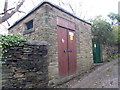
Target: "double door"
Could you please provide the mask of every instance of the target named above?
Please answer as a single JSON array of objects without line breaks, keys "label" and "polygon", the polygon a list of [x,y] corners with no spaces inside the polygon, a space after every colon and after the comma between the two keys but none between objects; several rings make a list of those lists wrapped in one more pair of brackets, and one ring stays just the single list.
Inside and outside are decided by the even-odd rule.
[{"label": "double door", "polygon": [[57,26],[59,27],[57,27],[58,37],[58,57],[59,71],[59,75],[61,76],[65,76],[70,75],[76,73],[76,66],[77,68],[76,61],[76,35],[74,30],[72,30]]}]

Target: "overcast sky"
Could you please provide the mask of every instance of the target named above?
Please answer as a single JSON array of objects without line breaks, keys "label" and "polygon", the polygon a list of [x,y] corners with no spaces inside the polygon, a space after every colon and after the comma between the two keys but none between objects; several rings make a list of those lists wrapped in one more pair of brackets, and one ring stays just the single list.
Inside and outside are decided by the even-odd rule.
[{"label": "overcast sky", "polygon": [[[118,3],[120,0],[61,0],[61,1],[66,3],[70,2],[70,3],[73,7],[73,8],[76,12],[78,16],[82,19],[89,20],[87,19],[92,18],[98,15],[101,15],[105,17],[111,12],[118,13]],[[33,8],[37,5],[42,1],[44,0],[25,0],[25,3],[23,5],[20,10],[24,11],[26,13],[19,14],[21,13],[16,13],[13,17],[8,20],[10,24],[11,25],[20,18],[26,14]],[[9,8],[14,7],[12,6],[16,5],[15,1],[16,2],[20,0],[8,0],[9,2]],[[5,0],[0,0],[0,14],[3,11],[4,1]],[[55,4],[60,5],[58,4],[59,0],[47,0]],[[66,5],[67,6],[63,6],[61,7],[65,9],[70,12],[71,12],[70,8]],[[8,28],[7,24],[5,23],[2,24],[7,28]]]}]

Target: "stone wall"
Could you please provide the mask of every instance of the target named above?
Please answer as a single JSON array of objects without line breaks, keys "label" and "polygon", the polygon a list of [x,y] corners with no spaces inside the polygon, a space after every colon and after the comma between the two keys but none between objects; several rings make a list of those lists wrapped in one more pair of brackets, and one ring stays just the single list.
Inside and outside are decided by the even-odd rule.
[{"label": "stone wall", "polygon": [[24,46],[15,47],[11,47],[9,48],[7,53],[4,53],[2,61],[3,60],[5,62],[2,66],[2,87],[5,88],[43,88],[48,87],[48,70],[47,47],[47,43],[45,42],[41,42],[31,41],[29,42],[25,42]]},{"label": "stone wall", "polygon": [[[73,17],[66,13],[54,7],[49,4],[46,3],[27,17],[20,22],[15,26],[9,30],[11,34],[12,33],[20,33],[25,37],[27,37],[32,40],[42,41],[46,41],[49,43],[48,52],[48,63],[49,61],[48,69],[48,73],[50,81],[49,82],[50,85],[58,84],[65,81],[70,79],[75,76],[84,72],[87,70],[89,70],[92,65],[93,61],[92,48],[92,44],[91,29],[91,25],[88,24],[78,19]],[[76,27],[76,41],[77,59],[77,73],[73,75],[67,76],[63,78],[62,79],[59,75],[58,64],[58,47],[57,30],[57,17],[61,17],[74,23],[75,23]],[[24,35],[25,27],[24,23],[30,20],[33,19],[34,23],[34,27],[32,31],[32,32],[25,34]]]},{"label": "stone wall", "polygon": [[118,45],[101,45],[101,50],[102,54],[101,52],[103,61],[105,61],[109,58],[117,54],[118,54]]}]

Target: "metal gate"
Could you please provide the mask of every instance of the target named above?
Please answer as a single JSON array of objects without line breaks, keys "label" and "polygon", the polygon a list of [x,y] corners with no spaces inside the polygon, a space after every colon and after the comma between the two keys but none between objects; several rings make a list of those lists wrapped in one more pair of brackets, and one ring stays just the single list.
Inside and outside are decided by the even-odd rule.
[{"label": "metal gate", "polygon": [[98,43],[93,42],[93,57],[94,63],[101,63],[102,62],[101,59],[101,55],[100,44]]}]

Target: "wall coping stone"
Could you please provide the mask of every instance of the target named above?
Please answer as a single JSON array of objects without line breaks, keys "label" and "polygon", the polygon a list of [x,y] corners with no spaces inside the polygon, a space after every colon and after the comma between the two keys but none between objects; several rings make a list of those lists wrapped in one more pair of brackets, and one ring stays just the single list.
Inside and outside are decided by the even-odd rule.
[{"label": "wall coping stone", "polygon": [[45,41],[26,41],[28,42],[24,42],[24,44],[29,45],[33,45],[34,47],[34,45],[38,46],[43,45],[47,45],[49,44]]}]

